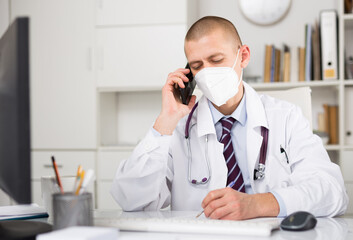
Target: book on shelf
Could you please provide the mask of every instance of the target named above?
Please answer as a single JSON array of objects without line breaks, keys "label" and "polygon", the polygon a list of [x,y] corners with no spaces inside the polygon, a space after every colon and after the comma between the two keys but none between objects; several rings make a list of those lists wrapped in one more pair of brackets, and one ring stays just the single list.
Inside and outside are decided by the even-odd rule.
[{"label": "book on shelf", "polygon": [[272,50],[273,46],[271,45],[266,45],[265,48],[265,58],[264,75],[264,81],[265,83],[269,83],[271,80],[271,72]]},{"label": "book on shelf", "polygon": [[305,81],[305,48],[299,47],[298,48],[299,63],[298,67],[299,65],[298,77],[298,81]]},{"label": "book on shelf", "polygon": [[352,0],[343,0],[344,2],[344,9],[345,13],[352,13],[353,11],[353,5]]},{"label": "book on shelf", "polygon": [[274,82],[275,68],[275,57],[276,57],[275,55],[276,51],[275,53],[275,48],[272,44],[271,52],[272,50],[271,57],[271,62],[270,77],[270,82]]},{"label": "book on shelf", "polygon": [[311,81],[312,79],[312,40],[311,42],[312,36],[312,29],[311,24],[306,24],[305,29],[305,81]]},{"label": "book on shelf", "polygon": [[285,82],[289,82],[290,80],[290,70],[291,62],[290,58],[291,58],[290,52],[290,48],[286,45],[284,43],[283,50],[283,74],[282,81]]},{"label": "book on shelf", "polygon": [[320,30],[318,22],[316,21],[312,31],[312,61],[313,61],[312,65],[313,69],[312,68],[313,73],[312,74],[313,78],[311,79],[316,80],[320,80],[322,79],[321,72],[321,61],[320,42]]},{"label": "book on shelf", "polygon": [[328,143],[331,144],[338,144],[339,140],[339,136],[338,131],[339,133],[338,124],[338,106],[334,105],[332,105],[324,104],[323,106],[324,110],[323,117],[319,115],[319,130],[321,130],[327,133],[328,133],[329,139]]}]

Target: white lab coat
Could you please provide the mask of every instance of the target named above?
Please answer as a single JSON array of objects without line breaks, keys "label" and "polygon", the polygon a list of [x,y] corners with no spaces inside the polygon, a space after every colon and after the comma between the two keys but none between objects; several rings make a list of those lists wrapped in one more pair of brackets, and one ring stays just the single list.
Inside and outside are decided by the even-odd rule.
[{"label": "white lab coat", "polygon": [[[265,95],[259,95],[248,85],[244,83],[246,97],[247,121],[247,151],[249,175],[253,176],[254,169],[258,164],[260,148],[262,143],[261,126],[269,128],[268,148],[265,173],[265,178],[261,180],[251,180],[251,185],[254,193],[264,193],[274,190],[282,198],[287,210],[287,214],[300,210],[309,211],[317,216],[333,216],[343,214],[348,206],[348,197],[344,186],[344,182],[339,167],[331,162],[320,138],[313,134],[308,121],[304,118],[300,109],[294,105]],[[205,159],[206,134],[208,137],[208,153],[211,170],[211,177],[209,182],[205,185],[194,186],[188,182],[188,152],[185,136],[185,127],[187,116],[181,120],[171,136],[155,136],[151,129],[137,146],[130,157],[122,162],[117,171],[110,193],[123,209],[127,211],[142,210],[157,210],[170,205],[172,210],[201,210],[201,202],[209,191],[226,187],[227,175],[227,168],[223,155],[223,144],[218,142],[210,110],[206,98],[202,97],[192,117],[190,135],[192,154],[192,162],[191,173],[192,179],[200,180],[207,175],[207,167]],[[289,160],[288,165],[285,155],[280,152],[280,145],[286,150]]]}]

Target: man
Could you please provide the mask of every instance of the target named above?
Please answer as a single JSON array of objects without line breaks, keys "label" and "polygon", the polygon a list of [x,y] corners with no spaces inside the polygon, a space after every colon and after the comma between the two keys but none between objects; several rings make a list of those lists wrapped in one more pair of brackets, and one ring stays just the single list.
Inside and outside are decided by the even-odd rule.
[{"label": "man", "polygon": [[[285,216],[300,210],[309,211],[317,216],[332,216],[343,214],[347,207],[348,199],[339,167],[331,162],[319,138],[312,134],[309,123],[303,116],[299,108],[289,103],[266,96],[260,96],[248,85],[242,81],[242,71],[250,62],[250,51],[248,46],[243,45],[237,31],[232,23],[225,19],[217,17],[204,17],[196,22],[189,30],[185,38],[184,50],[195,80],[204,95],[195,107],[195,96],[192,97],[188,105],[183,105],[179,99],[175,85],[184,88],[190,69],[179,69],[169,74],[162,91],[162,109],[152,128],[135,149],[130,157],[121,164],[115,177],[111,191],[112,195],[124,210],[157,210],[171,205],[171,210],[204,210],[205,216],[215,219],[246,219],[267,216]],[[259,163],[263,163],[265,158],[264,177],[259,177]]]}]

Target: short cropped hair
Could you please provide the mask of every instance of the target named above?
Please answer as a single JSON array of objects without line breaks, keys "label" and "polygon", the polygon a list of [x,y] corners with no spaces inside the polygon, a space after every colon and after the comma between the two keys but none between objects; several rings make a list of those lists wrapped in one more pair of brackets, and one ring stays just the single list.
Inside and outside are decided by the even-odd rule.
[{"label": "short cropped hair", "polygon": [[239,35],[237,30],[233,24],[228,20],[220,17],[214,16],[207,16],[200,19],[193,24],[188,31],[185,37],[185,41],[188,41],[197,40],[206,35],[209,34],[215,30],[219,29],[223,31],[224,31],[226,37],[227,36],[231,38],[229,39],[234,39],[234,43],[237,48],[238,45],[242,46],[242,42]]}]

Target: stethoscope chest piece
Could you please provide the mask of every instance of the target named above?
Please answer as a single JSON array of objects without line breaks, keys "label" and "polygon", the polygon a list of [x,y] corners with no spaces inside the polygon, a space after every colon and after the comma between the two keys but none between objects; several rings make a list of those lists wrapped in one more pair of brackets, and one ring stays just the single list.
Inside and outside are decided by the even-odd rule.
[{"label": "stethoscope chest piece", "polygon": [[254,180],[262,180],[265,176],[265,165],[261,163],[259,163],[258,168],[259,169],[255,169],[254,172]]}]

